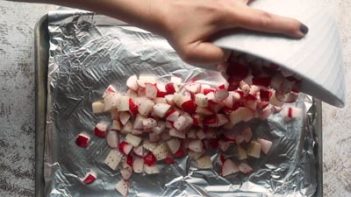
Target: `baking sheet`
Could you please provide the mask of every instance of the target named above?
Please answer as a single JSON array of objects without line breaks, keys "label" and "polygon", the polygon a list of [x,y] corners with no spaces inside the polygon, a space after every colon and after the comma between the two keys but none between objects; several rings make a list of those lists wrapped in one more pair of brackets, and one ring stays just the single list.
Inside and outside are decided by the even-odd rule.
[{"label": "baking sheet", "polygon": [[[77,149],[74,143],[74,136],[82,130],[91,132],[96,122],[102,118],[92,115],[90,108],[91,102],[101,97],[104,88],[112,82],[118,85],[123,92],[125,81],[130,74],[145,72],[151,72],[164,77],[174,74],[181,76],[186,79],[203,71],[185,64],[179,59],[167,42],[160,38],[138,29],[127,26],[117,26],[103,23],[90,13],[66,13],[55,12],[50,15],[49,29],[50,35],[50,51],[48,85],[48,109],[45,142],[45,187],[47,196],[119,196],[113,187],[120,178],[119,173],[111,171],[101,163],[107,152],[108,148],[105,142],[94,138],[92,146],[87,150]],[[255,172],[248,176],[236,175],[226,179],[217,176],[218,168],[213,171],[198,171],[190,167],[186,159],[179,161],[178,165],[163,167],[161,175],[145,176],[134,176],[130,196],[274,196],[311,196],[315,193],[317,186],[317,175],[315,146],[317,145],[314,134],[315,127],[312,123],[316,120],[315,106],[310,98],[302,96],[297,105],[311,111],[306,118],[290,124],[282,124],[281,117],[275,115],[267,122],[251,123],[258,136],[264,136],[274,139],[274,148],[271,154],[259,161],[254,162]],[[98,180],[92,185],[88,186],[81,184],[79,179],[92,167],[98,174]]]}]

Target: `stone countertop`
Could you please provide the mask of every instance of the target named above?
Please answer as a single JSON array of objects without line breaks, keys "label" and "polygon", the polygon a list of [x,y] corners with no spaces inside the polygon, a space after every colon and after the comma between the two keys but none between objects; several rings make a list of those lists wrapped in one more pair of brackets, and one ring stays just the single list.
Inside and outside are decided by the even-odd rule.
[{"label": "stone countertop", "polygon": [[[35,23],[47,12],[56,8],[56,6],[21,3],[15,3],[0,0],[0,105],[0,196],[4,197],[27,196],[34,196],[34,167],[35,159],[34,150],[35,146],[34,113],[34,63],[33,32]],[[351,109],[349,105],[351,100],[351,95],[349,91],[347,94],[347,104],[345,108],[339,109],[323,104],[323,144],[324,196],[351,196],[351,158],[351,128]],[[335,10],[341,31],[344,56],[346,80],[347,84],[351,84],[351,77],[349,71],[351,67],[351,1],[345,0],[316,0],[326,6]]]}]

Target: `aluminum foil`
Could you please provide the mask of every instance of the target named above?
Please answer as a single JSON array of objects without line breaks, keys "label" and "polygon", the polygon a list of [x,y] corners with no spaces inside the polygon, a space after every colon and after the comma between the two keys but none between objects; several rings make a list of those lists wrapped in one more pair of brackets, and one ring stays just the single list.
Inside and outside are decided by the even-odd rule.
[{"label": "aluminum foil", "polygon": [[[83,130],[91,134],[96,122],[102,119],[109,119],[109,116],[93,115],[91,108],[91,102],[100,99],[105,88],[111,83],[117,86],[120,91],[126,91],[125,81],[131,74],[152,73],[163,79],[175,75],[187,80],[194,77],[208,84],[220,78],[218,73],[202,69],[183,63],[167,42],[162,38],[140,29],[122,24],[107,18],[80,11],[58,11],[49,14],[50,51],[48,81],[48,103],[47,122],[45,142],[45,190],[47,196],[117,196],[121,195],[114,189],[116,183],[121,179],[119,172],[111,170],[102,162],[110,150],[105,141],[92,136],[92,144],[86,149],[78,148],[75,144],[75,136]],[[254,132],[254,136],[267,138],[273,140],[273,147],[269,154],[258,159],[250,159],[249,163],[253,166],[254,172],[249,175],[238,173],[224,178],[219,175],[220,170],[216,153],[211,154],[214,164],[213,170],[197,170],[188,158],[180,159],[173,165],[160,165],[161,173],[156,175],[133,175],[130,189],[129,196],[165,196],[169,197],[182,196],[211,196],[215,197],[250,196],[313,196],[317,189],[316,171],[315,167],[317,160],[313,150],[317,144],[313,134],[314,127],[312,123],[315,117],[312,99],[302,94],[297,102],[292,104],[308,111],[305,116],[287,124],[279,113],[271,116],[267,121],[255,120],[249,123]],[[97,181],[90,185],[83,185],[79,178],[83,177],[92,168],[98,175]]]}]

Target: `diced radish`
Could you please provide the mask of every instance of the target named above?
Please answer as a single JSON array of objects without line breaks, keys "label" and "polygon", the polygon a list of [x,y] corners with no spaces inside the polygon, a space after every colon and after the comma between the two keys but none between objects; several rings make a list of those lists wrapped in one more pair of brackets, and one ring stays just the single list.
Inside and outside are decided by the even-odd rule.
[{"label": "diced radish", "polygon": [[154,105],[154,102],[148,99],[144,98],[145,99],[140,99],[140,103],[138,109],[139,113],[144,116],[148,116],[152,110]]},{"label": "diced radish", "polygon": [[169,110],[172,107],[168,104],[164,103],[157,103],[157,104],[153,106],[153,111],[159,118],[163,118]]},{"label": "diced radish", "polygon": [[90,141],[90,137],[87,133],[83,132],[79,134],[78,134],[76,138],[75,143],[80,147],[84,148],[88,147]]},{"label": "diced radish", "polygon": [[250,87],[250,91],[249,94],[251,95],[255,95],[256,96],[259,92],[261,88],[255,85],[251,85]]},{"label": "diced radish", "polygon": [[251,167],[252,166],[250,166],[246,163],[240,163],[238,167],[240,172],[244,173],[245,174],[251,173],[253,170]]},{"label": "diced radish", "polygon": [[135,147],[133,149],[133,153],[138,156],[142,157],[144,154],[144,150],[143,146],[139,145],[141,146]]},{"label": "diced radish", "polygon": [[261,149],[264,154],[268,154],[268,153],[270,150],[272,146],[272,142],[268,140],[260,138],[256,140],[259,141],[257,142],[261,144]]},{"label": "diced radish", "polygon": [[174,105],[174,100],[173,102],[174,95],[172,94],[168,94],[170,95],[166,95],[165,98],[168,104],[170,105]]},{"label": "diced radish", "polygon": [[115,188],[117,192],[118,191],[122,196],[128,196],[129,184],[128,182],[122,179],[116,184]]},{"label": "diced radish", "polygon": [[91,170],[82,178],[81,177],[81,181],[86,184],[91,184],[96,180],[97,176],[95,172]]},{"label": "diced radish", "polygon": [[116,170],[118,166],[121,161],[123,156],[118,150],[114,149],[112,149],[109,153],[104,161],[104,162],[107,166],[113,170]]},{"label": "diced radish", "polygon": [[160,173],[160,171],[157,165],[150,166],[148,165],[144,165],[144,172],[147,174],[156,174]]},{"label": "diced radish", "polygon": [[193,100],[188,100],[186,101],[181,104],[181,108],[186,112],[190,113],[191,114],[195,113],[197,106]]},{"label": "diced radish", "polygon": [[248,108],[244,107],[240,107],[234,111],[230,114],[230,121],[232,125],[234,125],[242,121],[247,121],[251,120],[254,116],[254,113]]},{"label": "diced radish", "polygon": [[255,141],[251,141],[251,142],[247,150],[247,155],[248,155],[255,158],[260,158],[261,146],[261,144]]},{"label": "diced radish", "polygon": [[287,93],[285,96],[285,100],[283,100],[287,103],[292,103],[296,101],[299,95],[298,93],[294,92],[289,92],[291,93]]},{"label": "diced radish", "polygon": [[161,139],[162,141],[166,141],[172,138],[171,137],[169,133],[170,132],[164,132],[162,133],[161,134]]},{"label": "diced radish", "polygon": [[[136,147],[141,143],[142,139],[140,137],[130,134],[128,134],[125,139],[127,143],[128,143],[134,147]],[[129,154],[129,151],[128,152]]]},{"label": "diced radish", "polygon": [[133,130],[133,126],[131,122],[129,120],[124,126],[121,131],[121,133],[126,134],[131,133]]},{"label": "diced radish", "polygon": [[149,131],[151,131],[151,129],[157,126],[157,121],[155,119],[151,118],[146,118],[148,119],[144,119],[143,122],[143,126],[144,130]]},{"label": "diced radish", "polygon": [[144,160],[145,159],[141,158],[138,157],[134,159],[133,164],[133,171],[136,173],[142,173],[144,168]]},{"label": "diced radish", "polygon": [[252,131],[250,127],[248,127],[244,129],[241,133],[241,134],[244,138],[245,142],[249,142],[251,140],[252,136]]},{"label": "diced radish", "polygon": [[213,112],[206,108],[198,106],[199,107],[197,107],[195,112],[202,115],[212,115],[213,113]]},{"label": "diced radish", "polygon": [[191,126],[192,126],[193,120],[189,115],[184,114],[180,116],[179,117],[176,121],[175,121],[173,126],[175,126],[173,127],[179,131],[183,131]]},{"label": "diced radish", "polygon": [[172,83],[167,83],[165,86],[166,93],[169,94],[174,94],[176,91],[175,85]]},{"label": "diced radish", "polygon": [[196,133],[196,137],[201,140],[205,139],[206,137],[206,133],[201,129],[199,129]]},{"label": "diced radish", "polygon": [[275,106],[280,107],[284,105],[284,102],[278,99],[276,95],[276,92],[273,92],[270,98],[270,103]]},{"label": "diced radish", "polygon": [[151,99],[155,99],[157,96],[158,91],[155,84],[147,83],[145,83],[145,96]]},{"label": "diced radish", "polygon": [[175,84],[177,85],[181,84],[183,80],[179,77],[173,76],[172,75],[170,81]]},{"label": "diced radish", "polygon": [[126,84],[128,88],[133,90],[136,91],[138,90],[138,84],[137,82],[138,80],[136,75],[133,75],[131,76],[127,79]]},{"label": "diced radish", "polygon": [[152,142],[157,142],[161,139],[160,135],[159,135],[155,133],[149,133],[149,140]]},{"label": "diced radish", "polygon": [[107,143],[111,148],[117,148],[118,146],[118,135],[116,131],[110,130],[109,130],[106,137]]},{"label": "diced radish", "polygon": [[271,95],[272,97],[272,92],[268,90],[262,89],[260,89],[260,99],[263,101],[270,101]]},{"label": "diced radish", "polygon": [[153,151],[157,146],[157,143],[150,142],[149,140],[144,140],[143,143],[144,150],[145,149],[149,151]]},{"label": "diced radish", "polygon": [[118,102],[117,103],[117,107],[118,111],[129,111],[129,98],[130,100],[129,96],[119,96]]},{"label": "diced radish", "polygon": [[121,175],[124,180],[129,180],[132,175],[133,171],[134,170],[130,167],[126,167],[128,168],[124,168],[120,170]]},{"label": "diced radish", "polygon": [[194,139],[198,138],[197,135],[196,130],[192,129],[191,130],[187,132],[186,137],[186,138],[190,139]]},{"label": "diced radish", "polygon": [[210,157],[206,155],[204,156],[203,156],[196,160],[197,167],[200,169],[211,169],[212,167],[212,162]]},{"label": "diced radish", "polygon": [[117,109],[115,109],[110,112],[111,114],[111,119],[114,120],[119,120],[119,115],[120,111],[119,113]]},{"label": "diced radish", "polygon": [[204,151],[203,146],[203,144],[201,140],[194,140],[190,141],[188,148],[193,151],[196,152],[202,152]]},{"label": "diced radish", "polygon": [[129,120],[131,116],[129,112],[121,112],[119,117],[120,119],[120,123],[121,121],[122,125],[125,125]]},{"label": "diced radish", "polygon": [[134,121],[133,128],[136,129],[140,130],[143,129],[143,122],[145,119],[144,117],[138,114],[135,119]]},{"label": "diced radish", "polygon": [[170,156],[168,156],[164,159],[164,163],[168,165],[174,164],[175,162],[174,158]]},{"label": "diced radish", "polygon": [[104,138],[106,137],[107,130],[109,125],[109,123],[105,121],[100,121],[100,122],[96,124],[94,131],[94,133],[97,137]]},{"label": "diced radish", "polygon": [[218,120],[216,115],[210,115],[212,116],[208,116],[203,119],[203,125],[209,127],[217,127],[218,123]]},{"label": "diced radish", "polygon": [[131,97],[129,100],[129,112],[134,116],[138,114],[138,106]]},{"label": "diced radish", "polygon": [[133,90],[129,89],[128,89],[126,93],[126,96],[129,96],[130,98],[134,98],[138,96],[137,92]]},{"label": "diced radish", "polygon": [[165,98],[158,97],[154,99],[154,102],[157,103],[162,103],[167,104],[167,102]]},{"label": "diced radish", "polygon": [[189,158],[193,159],[191,160],[196,160],[200,158],[203,154],[203,152],[199,152],[189,151],[188,154]]},{"label": "diced radish", "polygon": [[133,129],[130,133],[134,135],[142,135],[143,133],[143,131],[141,130]]},{"label": "diced radish", "polygon": [[148,154],[144,156],[143,160],[145,165],[151,166],[155,165],[157,161],[155,155],[153,153],[149,152]]},{"label": "diced radish", "polygon": [[222,176],[226,176],[239,172],[239,168],[238,167],[232,160],[228,159],[226,159],[223,163],[222,170],[221,176],[222,174]]},{"label": "diced radish", "polygon": [[203,127],[202,121],[203,121],[202,115],[201,117],[199,114],[195,114],[192,116],[193,122],[193,124],[194,126]]},{"label": "diced radish", "polygon": [[175,93],[173,96],[173,102],[179,107],[181,107],[182,103],[186,101],[191,100],[191,96],[189,95],[184,95],[180,93]]},{"label": "diced radish", "polygon": [[227,98],[229,95],[228,91],[225,89],[219,89],[220,90],[216,90],[214,93],[214,99],[217,101],[215,102],[220,102]]},{"label": "diced radish", "polygon": [[225,115],[221,114],[217,114],[217,127],[220,127],[228,123],[229,121],[227,117]]},{"label": "diced radish", "polygon": [[293,106],[289,107],[284,107],[282,111],[280,112],[286,121],[290,121],[295,119],[298,118],[302,117],[302,109],[296,107],[292,107]]},{"label": "diced radish", "polygon": [[165,84],[161,82],[157,82],[156,84],[157,92],[157,97],[164,97],[168,94],[166,90]]},{"label": "diced radish", "polygon": [[201,93],[199,93],[195,95],[195,104],[200,107],[207,107],[208,105],[208,100],[207,96]]},{"label": "diced radish", "polygon": [[134,147],[130,144],[124,141],[122,141],[118,146],[120,152],[126,155],[128,155],[133,148]]},{"label": "diced radish", "polygon": [[105,98],[107,95],[117,93],[117,92],[116,88],[112,85],[109,85],[104,92],[102,97]]},{"label": "diced radish", "polygon": [[106,111],[104,111],[105,107],[104,102],[102,101],[96,101],[92,103],[92,110],[94,114],[102,113]]},{"label": "diced radish", "polygon": [[131,168],[133,163],[133,159],[134,159],[132,155],[130,154],[126,156],[122,164],[122,168]]},{"label": "diced radish", "polygon": [[172,122],[174,122],[179,118],[180,114],[178,110],[169,110],[166,115],[166,120]]},{"label": "diced radish", "polygon": [[180,140],[176,139],[177,138],[173,138],[171,139],[166,142],[168,147],[172,154],[174,154],[179,150],[180,146],[181,145]]},{"label": "diced radish", "polygon": [[189,83],[191,84],[186,84],[185,87],[186,90],[194,94],[198,93],[199,91],[200,93],[200,84],[198,83]]},{"label": "diced radish", "polygon": [[234,104],[234,96],[231,94],[229,94],[227,98],[223,100],[223,102],[221,103],[223,103],[225,107],[230,108],[232,108]]},{"label": "diced radish", "polygon": [[219,149],[224,152],[227,151],[231,144],[231,142],[229,141],[220,140],[218,141]]},{"label": "diced radish", "polygon": [[239,160],[243,160],[247,159],[247,154],[245,150],[246,149],[244,149],[240,146],[238,144],[237,148],[238,158]]},{"label": "diced radish", "polygon": [[181,131],[176,130],[178,129],[171,128],[169,131],[169,135],[175,137],[183,139],[185,139],[185,133]]},{"label": "diced radish", "polygon": [[244,81],[240,81],[240,88],[245,94],[249,94],[249,93],[251,89],[249,84],[245,83]]},{"label": "diced radish", "polygon": [[206,95],[211,92],[214,92],[216,90],[209,85],[207,84],[201,84],[201,94],[202,92],[205,96]]},{"label": "diced radish", "polygon": [[207,130],[206,133],[206,139],[216,139],[217,137],[216,132],[212,130]]},{"label": "diced radish", "polygon": [[156,126],[152,128],[152,132],[154,132],[156,134],[161,134],[166,128],[166,123],[163,121],[158,121],[157,126]]},{"label": "diced radish", "polygon": [[168,148],[166,144],[167,143],[162,143],[158,145],[152,152],[155,156],[158,161],[161,160],[165,159],[168,155],[169,153]]},{"label": "diced radish", "polygon": [[138,97],[145,97],[146,92],[144,87],[139,87],[137,93]]},{"label": "diced radish", "polygon": [[137,84],[141,87],[145,88],[147,83],[154,84],[156,84],[156,77],[154,75],[146,74],[142,74],[140,75],[139,76],[139,77],[137,81]]},{"label": "diced radish", "polygon": [[206,94],[206,96],[208,100],[208,101],[212,101],[215,102],[216,101],[215,97],[215,93],[213,92],[209,92],[211,93]]}]

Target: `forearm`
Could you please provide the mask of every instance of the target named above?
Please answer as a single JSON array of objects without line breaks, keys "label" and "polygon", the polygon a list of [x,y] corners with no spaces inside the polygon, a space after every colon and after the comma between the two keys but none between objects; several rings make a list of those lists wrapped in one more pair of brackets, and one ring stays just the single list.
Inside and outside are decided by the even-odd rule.
[{"label": "forearm", "polygon": [[133,25],[155,32],[160,33],[158,28],[162,23],[160,14],[161,15],[159,7],[161,7],[164,2],[163,0],[33,0],[30,2],[48,3],[66,6],[70,7],[81,8],[93,11],[113,17],[121,20]]}]

